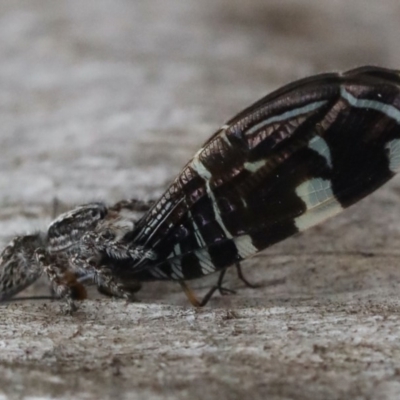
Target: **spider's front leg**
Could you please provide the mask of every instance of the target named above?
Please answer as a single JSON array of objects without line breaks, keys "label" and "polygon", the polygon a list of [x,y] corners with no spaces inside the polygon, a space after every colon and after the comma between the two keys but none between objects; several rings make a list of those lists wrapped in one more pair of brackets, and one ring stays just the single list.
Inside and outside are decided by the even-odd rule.
[{"label": "spider's front leg", "polygon": [[99,232],[87,232],[83,237],[81,243],[82,243],[83,253],[96,254],[105,254],[112,259],[118,259],[116,260],[127,259],[134,261],[140,261],[146,259],[155,259],[156,257],[154,251],[143,246],[132,243],[126,242],[122,239],[118,239],[119,235],[115,233],[110,229],[106,229]]},{"label": "spider's front leg", "polygon": [[[141,284],[136,281],[130,280],[126,282],[118,279],[118,276],[112,268],[101,264],[101,254],[97,254],[93,247],[89,249],[81,246],[80,250],[73,255],[70,262],[73,269],[85,280],[89,279],[93,281],[97,286],[99,293],[112,297],[124,298],[129,301],[136,301],[134,293],[141,289]],[[93,235],[93,231],[89,234]]]},{"label": "spider's front leg", "polygon": [[109,210],[120,212],[123,210],[131,211],[141,213],[147,212],[151,207],[155,204],[156,200],[148,200],[130,199],[126,199],[128,200],[123,200],[116,203],[111,207],[110,206]]},{"label": "spider's front leg", "polygon": [[127,260],[137,261],[150,258],[154,258],[154,253],[141,246],[126,243],[117,239],[120,235],[112,230],[109,224],[107,229],[103,226],[99,232],[90,231],[83,235],[79,248],[75,253],[72,262],[74,268],[85,275],[92,275],[100,293],[126,299],[132,301],[136,300],[133,294],[141,288],[141,284],[130,276],[117,268],[113,265],[112,260],[129,259]]},{"label": "spider's front leg", "polygon": [[[137,212],[148,208],[150,204],[134,200],[129,200],[118,203],[109,209],[104,203],[93,203],[85,204],[61,215],[51,224],[48,230],[48,252],[42,252],[38,254],[41,264],[59,295],[68,299],[73,299],[73,288],[77,289],[78,295],[75,297],[80,297],[82,283],[89,278],[96,283],[101,293],[133,300],[133,292],[138,290],[139,284],[131,279],[121,282],[111,262],[104,266],[102,260],[108,258],[115,259],[126,258],[135,260],[148,255],[146,251],[121,243],[123,236],[132,230],[138,217]],[[62,269],[62,265],[66,265],[65,275],[59,273]]]},{"label": "spider's front leg", "polygon": [[77,280],[77,276],[72,270],[68,268],[68,260],[58,255],[53,255],[43,248],[39,248],[35,250],[35,256],[37,263],[42,271],[48,278],[56,295],[60,298],[66,301],[65,313],[70,314],[77,310],[77,306],[75,305],[74,300],[83,300],[88,296],[85,287]]},{"label": "spider's front leg", "polygon": [[112,270],[108,267],[103,265],[104,266],[99,267],[98,272],[96,275],[96,281],[98,292],[106,296],[122,298],[130,302],[135,302],[139,300],[135,297],[135,293],[141,289],[141,283],[137,281],[131,280],[127,282],[123,282],[116,278],[116,277]]}]

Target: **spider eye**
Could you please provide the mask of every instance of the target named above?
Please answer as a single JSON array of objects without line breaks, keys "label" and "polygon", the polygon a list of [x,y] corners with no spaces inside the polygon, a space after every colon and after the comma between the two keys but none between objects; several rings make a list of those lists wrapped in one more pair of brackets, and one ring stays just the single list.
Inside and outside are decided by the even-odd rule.
[{"label": "spider eye", "polygon": [[104,204],[100,203],[93,203],[89,205],[89,213],[85,215],[89,215],[92,218],[97,220],[105,218],[107,214],[107,208]]},{"label": "spider eye", "polygon": [[105,232],[101,234],[101,238],[106,240],[110,240],[115,238],[115,234],[108,230],[106,231]]},{"label": "spider eye", "polygon": [[106,213],[105,214],[104,210],[96,209],[92,209],[90,213],[91,217],[98,219],[103,219],[105,217]]},{"label": "spider eye", "polygon": [[96,260],[92,258],[88,260],[87,263],[88,265],[93,267],[97,266]]}]

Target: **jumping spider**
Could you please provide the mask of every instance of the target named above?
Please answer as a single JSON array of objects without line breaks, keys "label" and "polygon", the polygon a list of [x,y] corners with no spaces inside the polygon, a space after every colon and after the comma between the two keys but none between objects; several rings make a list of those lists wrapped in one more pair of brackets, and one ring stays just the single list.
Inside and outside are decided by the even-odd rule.
[{"label": "jumping spider", "polygon": [[82,205],[61,215],[50,224],[47,231],[24,236],[17,236],[9,243],[0,255],[0,302],[8,299],[33,283],[43,274],[47,276],[56,295],[66,300],[66,312],[70,313],[77,309],[73,300],[82,300],[87,296],[85,287],[83,283],[90,281],[96,284],[100,293],[134,301],[134,293],[140,289],[140,283],[134,279],[118,280],[113,272],[112,267],[103,265],[102,260],[105,255],[116,259],[153,259],[155,256],[152,251],[138,245],[125,244],[120,241],[126,233],[133,230],[134,226],[140,215],[149,209],[153,202],[144,202],[136,200],[126,200],[117,203],[111,207],[99,202]]}]

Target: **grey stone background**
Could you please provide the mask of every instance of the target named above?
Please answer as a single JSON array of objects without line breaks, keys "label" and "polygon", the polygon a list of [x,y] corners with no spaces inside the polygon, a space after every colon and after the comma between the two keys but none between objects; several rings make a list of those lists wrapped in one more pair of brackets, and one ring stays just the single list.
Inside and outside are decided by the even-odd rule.
[{"label": "grey stone background", "polygon": [[[263,95],[288,81],[326,70],[344,70],[364,64],[376,64],[400,69],[400,3],[396,0],[305,0],[301,1],[271,0],[142,0],[15,0],[0,2],[0,238],[3,246],[14,234],[44,229],[52,218],[54,198],[60,199],[62,210],[94,199],[112,202],[131,197],[150,198],[158,196],[205,139],[227,119]],[[269,249],[245,264],[247,278],[262,284],[262,289],[246,289],[231,270],[227,284],[238,291],[235,296],[216,296],[204,310],[192,309],[177,284],[149,284],[138,294],[143,302],[132,304],[92,296],[73,317],[60,315],[58,302],[14,303],[0,306],[0,399],[316,399],[400,399],[399,288],[400,222],[398,178],[335,219]],[[194,283],[199,294],[204,293],[216,277]],[[27,293],[49,293],[44,281]]]}]

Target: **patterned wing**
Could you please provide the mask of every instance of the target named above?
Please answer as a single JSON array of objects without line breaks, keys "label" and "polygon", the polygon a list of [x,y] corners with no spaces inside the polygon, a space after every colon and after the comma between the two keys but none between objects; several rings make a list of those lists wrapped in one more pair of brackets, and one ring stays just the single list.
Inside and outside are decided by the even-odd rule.
[{"label": "patterned wing", "polygon": [[215,272],[327,219],[374,191],[392,177],[400,166],[400,83],[399,72],[375,67],[363,67],[340,74],[323,74],[295,82],[270,94],[236,116],[211,137],[186,166],[161,198],[137,225],[136,229],[127,235],[126,240],[152,248],[158,256],[157,260],[138,263],[121,261],[123,267],[141,274],[141,279],[191,279]]}]

